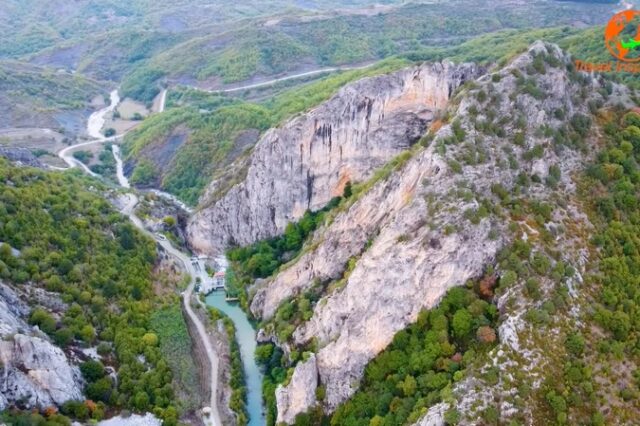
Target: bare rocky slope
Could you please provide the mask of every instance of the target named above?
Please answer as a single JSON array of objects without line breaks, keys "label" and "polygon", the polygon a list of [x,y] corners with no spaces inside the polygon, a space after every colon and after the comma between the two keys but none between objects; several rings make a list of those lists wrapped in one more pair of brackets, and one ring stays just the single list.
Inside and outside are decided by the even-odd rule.
[{"label": "bare rocky slope", "polygon": [[[204,208],[194,215],[188,226],[189,241],[196,250],[212,254],[231,244],[244,245],[282,233],[288,223],[301,217],[306,210],[316,210],[325,206],[333,197],[341,195],[347,182],[361,181],[370,177],[375,170],[419,140],[433,119],[435,112],[447,106],[450,95],[465,81],[478,75],[478,68],[473,65],[455,65],[446,62],[411,68],[397,73],[362,80],[344,88],[328,102],[278,128],[270,130],[258,143],[252,154],[244,181],[233,187],[210,206]],[[214,181],[208,191],[213,194],[220,183]]]},{"label": "bare rocky slope", "polygon": [[[303,255],[258,289],[251,306],[254,315],[268,320],[283,301],[308,289],[317,282],[342,281],[323,297],[315,307],[312,318],[297,328],[291,341],[282,346],[307,347],[312,342],[318,348],[314,358],[297,365],[291,383],[277,390],[278,420],[290,424],[297,414],[311,408],[302,401],[312,401],[318,383],[327,390],[322,406],[331,413],[356,391],[366,364],[389,344],[396,333],[415,321],[420,311],[435,306],[448,289],[482,275],[484,268],[495,260],[498,250],[506,244],[506,222],[491,214],[490,200],[495,199],[494,184],[511,189],[522,172],[536,176],[543,181],[550,176],[550,166],[558,167],[562,176],[570,176],[584,160],[578,151],[571,149],[552,149],[552,133],[543,130],[561,128],[568,120],[589,115],[586,96],[598,96],[599,83],[595,79],[583,78],[567,70],[570,60],[557,47],[538,42],[496,74],[483,76],[460,93],[450,106],[451,123],[434,132],[434,141],[426,148],[418,151],[388,178],[377,183],[316,234]],[[318,379],[313,376],[314,363]],[[344,266],[355,261],[349,269]]]},{"label": "bare rocky slope", "polygon": [[83,399],[82,389],[83,383],[79,369],[71,363],[63,351],[51,343],[45,335],[27,324],[24,320],[31,310],[11,288],[0,282],[0,345],[0,411],[14,404],[28,409],[35,408],[43,409],[50,406],[60,405],[69,400]]},{"label": "bare rocky slope", "polygon": [[[511,191],[521,179],[535,178],[541,183],[526,196],[539,201],[559,196],[554,188],[559,184],[567,196],[576,190],[571,177],[585,162],[589,151],[572,137],[591,123],[590,107],[605,104],[608,90],[613,90],[618,103],[627,99],[623,87],[606,87],[597,77],[574,72],[569,58],[556,46],[538,42],[497,72],[482,75],[473,65],[429,64],[388,76],[368,79],[344,89],[330,102],[266,135],[254,152],[246,180],[193,218],[188,231],[193,246],[211,252],[231,243],[245,244],[282,232],[287,223],[301,216],[306,209],[320,208],[334,196],[339,195],[346,181],[369,183],[355,186],[354,195],[317,230],[298,257],[252,289],[251,312],[267,323],[260,335],[286,350],[314,351],[297,364],[289,381],[276,390],[278,422],[293,423],[297,415],[319,405],[330,414],[357,391],[366,364],[389,345],[396,333],[416,321],[419,311],[435,306],[448,289],[481,276],[488,264],[493,264],[500,249],[509,243],[508,218],[492,209],[502,191]],[[300,324],[287,342],[278,340],[272,319],[282,303],[321,285],[323,297],[314,305],[312,318]],[[500,339],[518,349],[517,320],[522,312],[505,319],[500,329]],[[442,424],[446,404],[434,407],[419,424]],[[457,390],[467,409],[484,398],[478,391],[465,397],[468,387],[459,386]],[[404,150],[389,173],[381,174],[373,171]],[[437,108],[447,108],[444,123],[430,121]],[[564,206],[565,216],[577,217],[582,215],[572,206]],[[573,250],[577,257],[566,260],[579,270],[580,250]],[[407,148],[429,129],[429,136],[407,152]],[[322,385],[323,400],[316,399],[316,390]],[[473,80],[456,92],[464,80]]]}]

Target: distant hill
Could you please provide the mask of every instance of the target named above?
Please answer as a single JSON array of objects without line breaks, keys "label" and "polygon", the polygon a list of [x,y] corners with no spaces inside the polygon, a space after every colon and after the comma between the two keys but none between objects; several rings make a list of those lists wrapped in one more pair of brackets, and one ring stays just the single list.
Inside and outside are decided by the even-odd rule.
[{"label": "distant hill", "polygon": [[[268,11],[261,2],[251,1],[240,6],[222,8],[221,3],[197,1],[187,7],[183,2],[158,2],[142,17],[138,11],[139,0],[125,6],[123,2],[112,1],[110,7],[85,0],[85,7],[67,14],[67,21],[58,23],[55,19],[45,24],[49,38],[39,34],[35,41],[8,28],[3,31],[15,51],[0,51],[0,56],[20,56],[34,63],[74,70],[98,78],[122,82],[123,94],[145,102],[151,101],[163,83],[184,83],[206,87],[220,87],[230,83],[260,79],[327,66],[361,63],[427,47],[452,47],[480,34],[506,29],[544,27],[559,25],[586,26],[604,23],[611,15],[611,5],[550,2],[515,3],[504,1],[469,2],[464,0],[434,4],[387,2],[385,6],[366,7],[370,1],[340,2],[271,2]],[[22,15],[24,22],[40,22],[45,11]],[[91,26],[87,16],[92,16],[103,25]],[[68,25],[74,23],[62,35],[56,27]],[[337,5],[344,5],[343,9],[328,11]]]},{"label": "distant hill", "polygon": [[0,61],[0,108],[3,112],[0,116],[0,128],[19,127],[65,129],[72,133],[74,126],[84,127],[84,116],[88,113],[91,101],[94,97],[107,94],[109,90],[109,84],[78,75],[15,61]]}]

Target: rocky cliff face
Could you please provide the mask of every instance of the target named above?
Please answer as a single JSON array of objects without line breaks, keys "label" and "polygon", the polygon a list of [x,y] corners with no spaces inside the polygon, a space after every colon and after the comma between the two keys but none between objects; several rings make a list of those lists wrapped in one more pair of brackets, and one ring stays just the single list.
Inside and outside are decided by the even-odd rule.
[{"label": "rocky cliff face", "polygon": [[[316,210],[325,206],[333,197],[342,195],[346,182],[366,180],[376,169],[413,144],[424,134],[436,111],[446,107],[451,95],[464,81],[477,76],[479,70],[473,65],[455,65],[446,62],[415,67],[388,75],[365,79],[344,88],[328,102],[276,129],[272,129],[259,141],[252,154],[244,181],[230,189],[226,194],[194,215],[188,229],[190,244],[201,252],[214,253],[231,244],[245,245],[283,232],[286,225],[302,216],[307,209]],[[214,181],[211,186],[218,187]]]},{"label": "rocky cliff face", "polygon": [[23,318],[30,312],[30,308],[8,287],[0,283],[0,344],[0,411],[14,404],[27,408],[43,408],[54,405],[59,405],[69,400],[83,399],[81,375],[79,369],[71,364],[62,350],[52,344],[26,323]]},{"label": "rocky cliff face", "polygon": [[[321,385],[327,389],[323,407],[330,412],[354,393],[367,363],[390,343],[394,334],[416,320],[420,310],[434,306],[448,289],[480,275],[505,242],[502,237],[505,222],[491,212],[494,184],[512,188],[521,173],[544,180],[549,176],[551,166],[558,166],[562,176],[570,176],[583,159],[577,151],[557,144],[545,129],[559,129],[567,124],[556,111],[562,111],[566,120],[588,113],[586,96],[599,90],[598,82],[587,77],[579,80],[567,71],[568,58],[556,47],[537,42],[528,51],[496,74],[481,76],[471,88],[464,90],[451,106],[452,122],[438,130],[431,145],[414,153],[404,164],[337,215],[332,222],[318,231],[302,256],[277,276],[261,285],[250,307],[255,315],[268,320],[285,299],[302,293],[316,283],[334,283],[315,306],[312,318],[297,328],[288,344],[301,347],[317,346],[315,363]],[[313,401],[314,384],[279,387],[278,399],[284,422],[309,409],[299,401]],[[532,65],[542,58],[544,70],[538,70]],[[308,362],[297,366],[296,371],[309,369]],[[345,264],[356,264],[347,270]]]},{"label": "rocky cliff face", "polygon": [[318,375],[316,357],[313,353],[306,361],[300,363],[298,368],[295,370],[290,382],[285,386],[279,387],[276,392],[276,401],[278,413],[276,424],[284,423],[289,424],[293,423],[297,414],[306,411],[311,407],[316,404],[316,400],[315,396],[318,383]]}]

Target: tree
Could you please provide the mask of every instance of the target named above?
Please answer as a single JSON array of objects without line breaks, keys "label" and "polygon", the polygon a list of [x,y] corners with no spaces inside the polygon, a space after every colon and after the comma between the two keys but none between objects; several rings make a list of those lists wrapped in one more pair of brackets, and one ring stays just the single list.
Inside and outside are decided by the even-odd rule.
[{"label": "tree", "polygon": [[147,346],[157,346],[158,344],[158,336],[154,333],[146,333],[142,338],[143,343]]},{"label": "tree", "polygon": [[492,298],[494,294],[493,290],[497,282],[497,277],[492,274],[487,274],[479,283],[479,294],[483,297],[487,299]]},{"label": "tree", "polygon": [[348,181],[344,187],[343,196],[345,199],[351,197],[353,193],[352,190],[352,186],[351,181]]},{"label": "tree", "polygon": [[273,352],[273,348],[274,348],[272,344],[263,344],[265,345],[260,345],[256,347],[255,353],[255,357],[256,361],[260,364],[264,364],[268,363],[272,356]]},{"label": "tree", "polygon": [[83,376],[88,382],[94,382],[99,379],[105,376],[105,370],[104,365],[100,362],[95,360],[91,360],[81,364],[80,369]]},{"label": "tree", "polygon": [[95,329],[94,327],[88,324],[84,326],[83,326],[80,331],[80,338],[86,342],[88,343],[92,343],[95,338],[96,334]]},{"label": "tree", "polygon": [[148,185],[152,183],[156,180],[158,174],[156,168],[153,163],[147,160],[142,160],[137,164],[131,177],[131,182],[135,184],[144,185]]},{"label": "tree", "polygon": [[116,130],[113,128],[109,128],[104,131],[104,136],[107,137],[111,137],[116,135]]},{"label": "tree", "polygon": [[302,236],[298,227],[293,223],[289,223],[286,228],[284,236],[285,240],[285,249],[288,251],[293,250],[297,250],[301,246],[302,242]]},{"label": "tree", "polygon": [[512,285],[517,281],[518,277],[518,276],[515,272],[510,270],[507,270],[501,275],[500,280],[500,284],[502,288],[506,288],[511,286]]},{"label": "tree", "polygon": [[454,315],[452,321],[452,327],[454,336],[458,338],[463,339],[468,336],[472,329],[473,318],[466,308],[462,308],[457,311]]},{"label": "tree", "polygon": [[32,313],[28,322],[33,325],[37,325],[42,331],[48,334],[53,334],[56,329],[56,322],[54,318],[48,312],[41,308],[36,308]]},{"label": "tree", "polygon": [[634,126],[640,128],[640,115],[634,112],[628,112],[623,118],[623,125],[626,127]]},{"label": "tree", "polygon": [[409,397],[414,395],[416,391],[417,387],[417,383],[415,378],[413,376],[409,375],[408,375],[402,383],[401,386],[403,392],[405,396]]},{"label": "tree", "polygon": [[[112,390],[112,383],[109,377],[104,377],[94,382],[89,384],[86,389],[86,395],[91,399],[97,401],[109,402],[111,396]],[[147,400],[147,404],[145,407],[149,404]]]},{"label": "tree", "polygon": [[149,403],[149,397],[147,393],[142,391],[136,393],[133,400],[133,404],[138,410],[143,411],[147,410]]},{"label": "tree", "polygon": [[486,344],[495,342],[495,341],[497,337],[494,329],[488,326],[483,326],[479,327],[476,333],[478,339],[481,343],[485,343]]},{"label": "tree", "polygon": [[577,333],[572,333],[566,338],[565,345],[569,353],[577,357],[581,356],[584,351],[585,345],[585,341],[581,334]]}]

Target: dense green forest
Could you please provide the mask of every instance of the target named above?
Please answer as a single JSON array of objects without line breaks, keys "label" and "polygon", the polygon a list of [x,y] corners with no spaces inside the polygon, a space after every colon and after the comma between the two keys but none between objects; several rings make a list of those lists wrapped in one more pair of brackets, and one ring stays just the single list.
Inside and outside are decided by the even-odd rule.
[{"label": "dense green forest", "polygon": [[627,371],[632,376],[629,380],[618,377],[627,369],[621,365],[636,365],[640,360],[638,350],[640,330],[640,294],[638,284],[638,272],[640,268],[640,242],[638,238],[640,230],[640,207],[637,196],[640,186],[640,115],[632,112],[617,111],[603,114],[605,148],[598,154],[596,162],[589,166],[581,184],[584,198],[592,210],[591,221],[597,226],[591,242],[598,250],[593,266],[593,274],[586,278],[591,288],[589,318],[597,327],[585,327],[574,339],[570,362],[577,367],[589,366],[593,373],[606,379],[596,381],[589,387],[571,385],[587,380],[590,376],[578,376],[570,369],[566,369],[564,379],[571,391],[567,399],[568,410],[591,413],[601,424],[605,424],[603,416],[591,406],[591,401],[599,401],[600,406],[612,406],[612,415],[633,423],[631,411],[624,408],[624,404],[630,404],[637,409],[640,392],[640,373],[637,369]]},{"label": "dense green forest", "polygon": [[[36,169],[15,167],[0,158],[0,242],[0,277],[19,286],[32,282],[43,285],[47,290],[58,293],[69,307],[57,318],[40,309],[32,311],[30,322],[38,326],[60,346],[97,346],[100,353],[118,373],[117,387],[102,373],[87,378],[86,394],[98,405],[95,410],[87,410],[86,404],[70,402],[62,406],[62,413],[84,421],[90,416],[99,417],[110,407],[126,408],[140,412],[151,411],[164,418],[167,424],[175,424],[178,414],[174,404],[171,370],[158,345],[158,337],[151,328],[150,318],[156,307],[152,272],[156,254],[155,243],[136,230],[127,218],[116,212],[101,195],[107,189],[97,181],[89,182],[78,173],[45,173]],[[14,256],[11,248],[19,250],[20,256]]]}]

